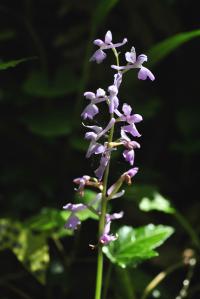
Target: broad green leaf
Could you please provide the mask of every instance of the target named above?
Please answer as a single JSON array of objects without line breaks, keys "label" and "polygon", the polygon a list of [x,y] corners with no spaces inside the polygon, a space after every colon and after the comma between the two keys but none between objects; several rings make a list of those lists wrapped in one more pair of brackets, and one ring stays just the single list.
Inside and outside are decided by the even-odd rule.
[{"label": "broad green leaf", "polygon": [[175,213],[175,210],[171,205],[169,201],[165,199],[162,195],[157,192],[155,192],[153,198],[154,199],[147,198],[149,197],[144,197],[141,201],[139,205],[139,208],[143,211],[147,212],[153,210],[162,211],[162,212],[171,214]]},{"label": "broad green leaf", "polygon": [[38,70],[36,71],[32,71],[28,76],[27,80],[24,82],[23,87],[23,91],[28,94],[32,96],[46,98],[55,98],[64,96],[67,94],[77,91],[79,87],[78,86],[78,78],[74,75],[73,71],[66,67],[60,67],[56,72],[55,76],[51,78],[49,78],[48,74]]},{"label": "broad green leaf", "polygon": [[155,65],[180,46],[185,43],[196,37],[200,37],[200,29],[188,32],[180,33],[168,38],[163,41],[160,42],[151,48],[148,52],[149,61],[148,66],[150,66],[150,67]]},{"label": "broad green leaf", "polygon": [[19,59],[17,60],[13,60],[6,62],[0,62],[0,70],[5,70],[12,67],[12,68],[17,66],[18,64],[31,60],[36,59],[36,57],[28,57],[26,58]]},{"label": "broad green leaf", "polygon": [[23,264],[25,268],[33,274],[40,283],[45,284],[46,271],[49,263],[49,251],[46,234],[34,234],[28,227],[24,226],[21,222],[17,221],[13,221],[9,219],[0,219],[0,250],[3,250],[7,248],[11,250],[15,254],[19,261]]},{"label": "broad green leaf", "polygon": [[48,137],[52,138],[61,136],[66,135],[70,133],[72,128],[72,122],[68,112],[68,108],[59,108],[54,107],[50,108],[45,111],[34,111],[26,114],[25,116],[21,117],[21,121],[27,126],[30,131],[36,134],[45,137],[49,138]]},{"label": "broad green leaf", "polygon": [[112,242],[107,246],[103,246],[103,251],[110,260],[114,263],[124,268],[127,266],[134,266],[143,261],[149,259],[158,255],[158,253],[154,249],[163,244],[163,242],[174,232],[173,228],[168,226],[158,225],[149,224],[149,225],[142,227],[137,228],[133,228],[128,226],[124,226],[117,231],[118,238],[116,241]]}]

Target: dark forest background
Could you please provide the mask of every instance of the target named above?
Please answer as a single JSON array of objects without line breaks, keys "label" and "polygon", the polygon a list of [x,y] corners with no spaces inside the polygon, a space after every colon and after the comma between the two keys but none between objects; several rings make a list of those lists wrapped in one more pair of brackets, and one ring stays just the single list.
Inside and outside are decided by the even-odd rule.
[{"label": "dark forest background", "polygon": [[[186,248],[193,248],[198,253],[198,247],[187,228],[189,223],[198,236],[200,232],[200,224],[199,219],[200,205],[198,193],[199,181],[198,155],[200,147],[199,133],[200,121],[199,97],[200,37],[190,38],[180,45],[175,46],[164,56],[150,50],[158,43],[179,33],[198,30],[200,26],[200,16],[197,1],[181,0],[138,0],[108,1],[30,0],[0,0],[0,140],[1,144],[0,175],[0,202],[1,206],[0,237],[0,299],[37,298],[93,298],[96,266],[95,261],[96,253],[87,246],[96,240],[97,223],[89,218],[74,236],[67,236],[63,228],[63,216],[59,213],[63,205],[74,200],[74,186],[71,180],[84,174],[92,174],[98,162],[94,159],[86,160],[84,155],[88,145],[84,138],[85,132],[80,115],[86,102],[82,95],[85,90],[95,91],[99,87],[106,89],[112,82],[113,71],[109,67],[115,61],[110,53],[106,61],[99,65],[87,62],[95,49],[91,42],[97,38],[103,38],[107,30],[112,30],[113,40],[117,42],[127,36],[129,43],[124,47],[127,52],[131,46],[135,46],[137,53],[149,54],[149,67],[157,78],[154,82],[137,80],[135,71],[127,73],[120,91],[120,98],[133,106],[135,111],[143,115],[144,120],[139,127],[142,137],[140,141],[142,146],[136,157],[136,164],[141,169],[123,200],[117,200],[114,209],[126,211],[123,223],[136,227],[150,223],[172,225],[175,229],[175,233],[159,251],[161,256],[123,274],[120,269],[114,270],[107,298],[133,298],[126,286],[125,277],[135,285],[136,293],[140,291],[159,271],[177,263]],[[152,197],[157,192],[168,199],[178,212],[179,221],[171,215],[154,211],[145,213],[138,209],[138,202],[144,197]],[[182,268],[169,276],[159,289],[162,298],[174,298],[181,288],[187,270]],[[119,155],[112,164],[112,181],[128,168]],[[200,273],[197,266],[193,276],[190,298],[199,298]],[[27,244],[28,252],[20,251],[19,232],[21,242]],[[18,59],[31,58],[20,63]],[[8,69],[7,61],[13,61]]]}]

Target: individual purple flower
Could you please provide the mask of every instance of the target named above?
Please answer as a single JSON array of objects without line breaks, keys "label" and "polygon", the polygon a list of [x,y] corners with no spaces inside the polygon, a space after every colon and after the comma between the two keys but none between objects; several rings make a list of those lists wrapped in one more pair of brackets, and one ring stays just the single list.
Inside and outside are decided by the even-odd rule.
[{"label": "individual purple flower", "polygon": [[112,41],[112,35],[111,31],[107,31],[107,32],[105,36],[104,41],[100,39],[97,39],[92,42],[100,48],[94,53],[90,59],[90,61],[96,61],[97,63],[101,63],[106,57],[107,56],[106,53],[102,50],[112,49],[110,48],[115,48],[119,47],[123,45],[127,42],[127,40],[126,38],[120,43],[113,44]]},{"label": "individual purple flower", "polygon": [[121,212],[112,214],[106,214],[106,222],[108,222],[114,220],[119,219],[123,217],[124,213],[122,210]]},{"label": "individual purple flower", "polygon": [[90,179],[90,176],[86,175],[82,176],[84,177],[80,177],[73,180],[74,183],[79,185],[78,189],[75,189],[82,197],[84,193],[85,184],[86,185]]},{"label": "individual purple flower", "polygon": [[112,234],[109,234],[110,230],[111,221],[107,222],[109,223],[106,223],[103,234],[102,235],[99,240],[100,243],[104,245],[108,245],[111,241],[114,241],[118,238]]},{"label": "individual purple flower", "polygon": [[87,208],[87,206],[83,204],[74,204],[68,203],[67,205],[63,206],[63,210],[64,209],[71,212],[71,213],[65,224],[65,228],[73,230],[76,230],[81,223],[80,219],[78,217],[75,213],[83,210]]},{"label": "individual purple flower", "polygon": [[119,72],[115,74],[114,77],[114,81],[113,86],[114,84],[117,88],[118,90],[122,82],[122,74],[123,73]]},{"label": "individual purple flower", "polygon": [[96,94],[92,92],[86,92],[85,91],[84,96],[91,101],[89,105],[87,105],[81,115],[83,119],[93,119],[95,115],[99,113],[99,110],[96,104],[106,100],[105,96],[106,94],[104,90],[100,88],[98,90],[97,88]]},{"label": "individual purple flower", "polygon": [[110,95],[108,96],[109,102],[109,111],[111,114],[118,108],[119,104],[119,100],[117,96],[118,92],[118,90],[117,86],[113,85],[112,85],[108,87],[108,90]]},{"label": "individual purple flower", "polygon": [[72,213],[68,219],[67,220],[67,221],[64,226],[66,229],[75,230],[76,230],[81,223],[80,219],[75,215]]},{"label": "individual purple flower", "polygon": [[105,170],[107,166],[110,159],[110,154],[111,150],[113,150],[113,148],[111,149],[106,149],[105,151],[102,155],[101,160],[100,158],[100,163],[99,167],[95,170],[95,174],[100,181],[101,181]]},{"label": "individual purple flower", "polygon": [[132,69],[134,68],[138,68],[139,70],[138,75],[138,79],[145,80],[148,78],[152,81],[155,80],[155,77],[151,71],[145,67],[142,66],[143,63],[147,61],[147,56],[144,54],[139,55],[136,59],[136,54],[135,49],[136,48],[132,47],[130,52],[126,52],[125,55],[126,61],[129,63],[125,66],[123,66],[111,65],[112,68],[119,71]]},{"label": "individual purple flower", "polygon": [[81,115],[83,119],[93,119],[96,114],[98,114],[99,110],[97,106],[94,104],[89,104],[89,106],[88,104],[84,110]]},{"label": "individual purple flower", "polygon": [[134,160],[135,154],[134,149],[139,148],[140,148],[140,144],[139,143],[135,141],[131,141],[131,140],[126,134],[122,128],[121,133],[121,139],[120,139],[123,143],[123,144],[127,149],[123,151],[123,156],[127,162],[128,161],[132,166],[134,164]]},{"label": "individual purple flower", "polygon": [[134,167],[134,168],[129,169],[127,172],[123,173],[121,177],[130,185],[132,183],[131,179],[136,175],[138,171],[138,167]]},{"label": "individual purple flower", "polygon": [[113,220],[122,218],[124,213],[122,212],[119,213],[109,214],[106,215],[106,221],[103,233],[99,240],[100,243],[104,245],[106,245],[110,243],[111,241],[115,241],[117,238],[117,236],[112,235],[114,234],[109,234],[110,230],[111,221]]},{"label": "individual purple flower", "polygon": [[94,153],[99,154],[104,152],[106,148],[102,145],[96,142],[111,129],[115,122],[115,118],[111,118],[111,119],[108,124],[103,130],[102,127],[96,126],[84,126],[91,129],[94,131],[90,131],[85,134],[85,138],[88,140],[90,140],[90,144],[88,150],[86,154],[87,159],[88,158]]},{"label": "individual purple flower", "polygon": [[135,125],[135,123],[141,122],[143,119],[141,115],[137,114],[131,114],[132,110],[131,106],[125,103],[122,108],[123,114],[121,113],[116,109],[115,112],[119,117],[119,120],[124,121],[125,121],[130,125],[124,126],[121,129],[125,132],[129,133],[134,137],[139,137],[141,136],[137,129]]}]

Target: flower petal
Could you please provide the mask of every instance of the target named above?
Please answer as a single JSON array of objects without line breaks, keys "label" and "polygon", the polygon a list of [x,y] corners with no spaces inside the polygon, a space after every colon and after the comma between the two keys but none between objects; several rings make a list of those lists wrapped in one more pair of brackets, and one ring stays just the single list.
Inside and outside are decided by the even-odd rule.
[{"label": "flower petal", "polygon": [[98,88],[96,92],[96,97],[103,97],[107,94],[106,93],[102,88]]},{"label": "flower petal", "polygon": [[148,69],[142,66],[139,72],[138,73],[138,79],[142,80],[146,80],[148,78],[152,81],[156,80],[155,79],[155,77],[152,72]]},{"label": "flower petal", "polygon": [[131,106],[125,103],[124,103],[122,108],[122,112],[123,111],[125,116],[130,116],[132,110]]},{"label": "flower petal", "polygon": [[94,104],[89,104],[89,106],[88,104],[84,110],[81,115],[83,118],[84,119],[88,119],[86,118],[92,119],[93,119],[93,118],[97,113],[98,115],[99,110],[97,106]]},{"label": "flower petal", "polygon": [[[131,52],[126,52],[125,54],[125,58],[127,62],[134,64],[136,61],[136,54],[134,47],[132,47]],[[132,50],[133,48],[134,50]]]},{"label": "flower petal", "polygon": [[78,227],[81,223],[80,219],[76,216],[77,215],[72,214],[71,215],[67,220],[67,221],[64,226],[67,230],[68,229],[74,230],[78,228]]},{"label": "flower petal", "polygon": [[101,39],[97,39],[93,41],[94,44],[100,47],[105,44],[104,43]]},{"label": "flower petal", "polygon": [[133,165],[134,163],[134,159],[135,155],[134,150],[124,150],[123,154],[123,158],[124,157],[126,161],[130,163],[130,165]]},{"label": "flower petal", "polygon": [[86,98],[86,99],[93,100],[95,99],[95,94],[92,92],[85,92],[84,95]]},{"label": "flower petal", "polygon": [[110,44],[112,41],[112,35],[111,31],[107,31],[106,35],[105,36],[105,42],[106,44]]},{"label": "flower petal", "polygon": [[98,64],[102,62],[106,57],[107,56],[105,52],[104,52],[100,49],[98,49],[92,56],[89,61],[96,61]]}]

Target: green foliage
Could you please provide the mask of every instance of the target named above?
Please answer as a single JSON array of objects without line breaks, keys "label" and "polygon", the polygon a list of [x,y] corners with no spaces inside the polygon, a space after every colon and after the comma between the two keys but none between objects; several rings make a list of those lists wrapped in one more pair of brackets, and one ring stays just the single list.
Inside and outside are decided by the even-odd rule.
[{"label": "green foliage", "polygon": [[142,227],[137,228],[133,228],[128,226],[124,226],[117,231],[118,238],[115,242],[111,242],[108,246],[103,246],[103,251],[110,260],[111,262],[116,264],[124,268],[127,266],[134,266],[143,261],[149,259],[158,255],[158,254],[154,249],[163,244],[166,239],[170,237],[173,232],[173,228],[168,226],[158,225],[149,224],[149,225]]},{"label": "green foliage", "polygon": [[45,278],[46,274],[45,273],[49,263],[49,249],[47,241],[47,236],[44,234],[34,234],[28,227],[17,221],[13,221],[9,219],[0,219],[0,250],[9,249],[15,254],[19,261],[23,264],[25,268],[29,271],[37,278],[40,283],[45,283]]},{"label": "green foliage", "polygon": [[17,65],[30,60],[36,59],[36,57],[27,57],[29,58],[24,58],[16,60],[12,60],[7,62],[0,62],[0,70],[7,70],[5,69],[16,67]]},{"label": "green foliage", "polygon": [[74,74],[73,70],[72,70],[68,67],[61,67],[57,69],[57,70],[54,77],[50,78],[47,73],[44,72],[39,70],[31,71],[23,85],[23,91],[29,95],[41,98],[55,98],[64,96],[67,94],[77,91],[79,88],[78,83],[78,79]]},{"label": "green foliage", "polygon": [[157,192],[155,192],[153,196],[153,199],[147,198],[149,197],[144,197],[141,201],[139,205],[139,208],[143,211],[148,212],[152,210],[155,210],[160,211],[166,213],[172,214],[175,213],[175,209],[171,206],[170,202],[163,197],[162,195]]},{"label": "green foliage", "polygon": [[43,137],[50,137],[52,138],[61,136],[66,135],[70,133],[72,129],[72,125],[71,116],[68,112],[66,107],[64,108],[49,107],[44,111],[38,110],[40,111],[32,111],[21,117],[21,121],[25,124],[32,133],[39,135]]},{"label": "green foliage", "polygon": [[199,37],[200,37],[200,30],[198,29],[199,30],[195,30],[188,32],[180,33],[168,38],[163,41],[160,42],[151,48],[148,52],[149,62],[148,64],[150,67],[155,65],[158,63],[168,55],[179,47],[183,44],[189,41],[194,38]]},{"label": "green foliage", "polygon": [[[7,249],[10,249],[22,263],[26,269],[32,273],[40,283],[44,284],[46,279],[46,271],[48,267],[50,259],[49,254],[48,238],[51,238],[55,240],[62,237],[71,236],[74,232],[63,227],[70,214],[68,211],[57,210],[52,208],[43,208],[37,215],[33,216],[24,222],[16,221],[9,219],[0,219],[0,251]],[[87,220],[89,218],[95,219],[99,218],[90,211],[87,210],[78,212],[77,214],[81,221]]]}]

